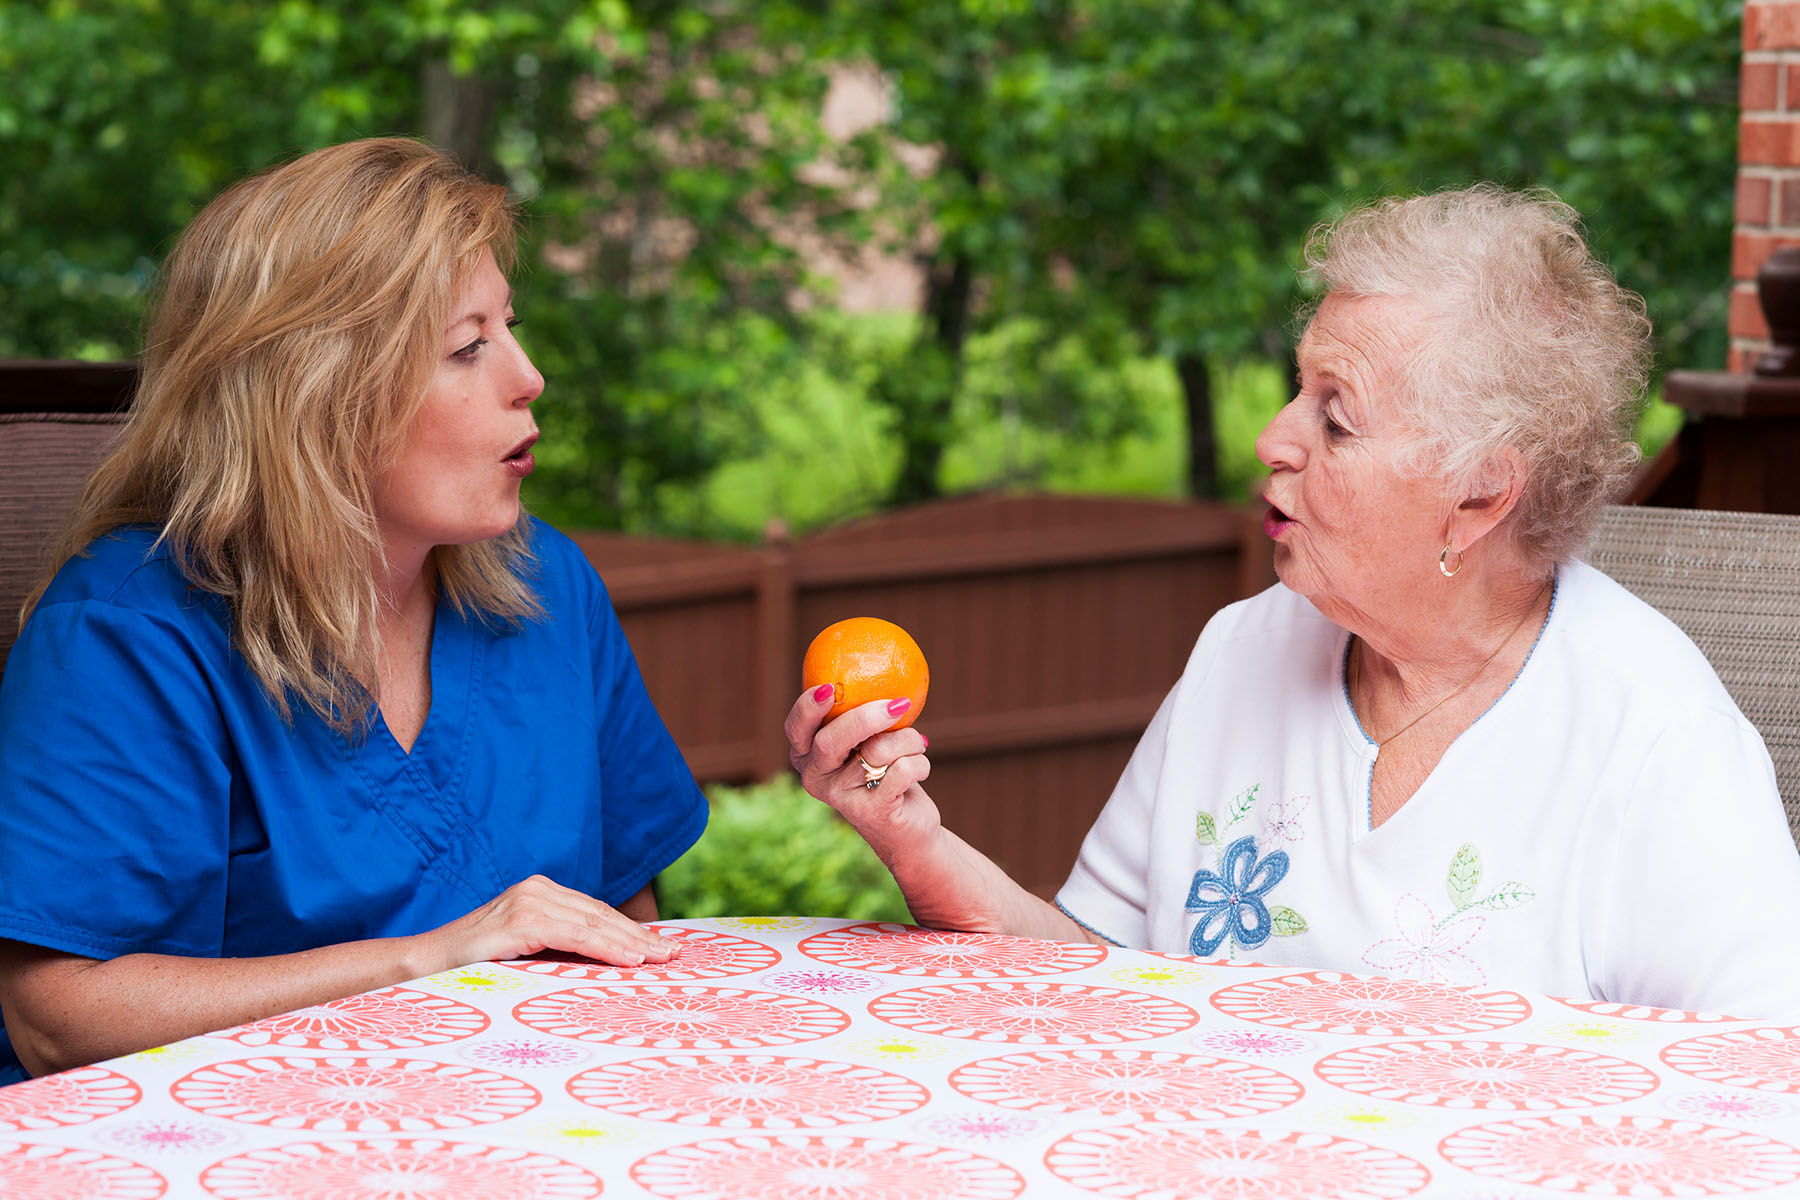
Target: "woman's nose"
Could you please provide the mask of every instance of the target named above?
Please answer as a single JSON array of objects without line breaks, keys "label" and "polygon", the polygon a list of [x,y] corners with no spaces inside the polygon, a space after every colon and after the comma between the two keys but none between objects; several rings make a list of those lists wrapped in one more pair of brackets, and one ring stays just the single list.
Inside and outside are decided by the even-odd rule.
[{"label": "woman's nose", "polygon": [[1300,405],[1291,400],[1273,416],[1256,438],[1254,445],[1256,456],[1263,464],[1273,470],[1285,467],[1296,468],[1303,464],[1305,455],[1299,434],[1298,422]]},{"label": "woman's nose", "polygon": [[513,403],[520,406],[528,405],[540,397],[545,387],[545,381],[524,350],[515,343],[517,358],[517,373]]}]

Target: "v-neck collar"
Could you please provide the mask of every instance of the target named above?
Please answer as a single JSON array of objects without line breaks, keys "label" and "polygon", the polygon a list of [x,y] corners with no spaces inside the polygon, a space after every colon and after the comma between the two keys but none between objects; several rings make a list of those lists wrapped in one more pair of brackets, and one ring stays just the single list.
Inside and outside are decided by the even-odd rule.
[{"label": "v-neck collar", "polygon": [[[1373,775],[1380,748],[1363,727],[1353,705],[1349,690],[1349,653],[1352,634],[1342,629],[1334,647],[1338,684],[1337,712],[1339,723],[1362,775],[1363,819],[1358,825],[1355,840],[1359,841],[1378,832],[1373,823]],[[1563,583],[1563,573],[1559,567],[1553,574],[1550,606],[1520,666],[1503,691],[1465,728],[1454,738],[1416,790],[1379,828],[1386,828],[1431,789],[1447,761],[1467,736],[1510,696],[1528,669],[1539,647],[1555,620]]]},{"label": "v-neck collar", "polygon": [[[448,602],[440,598],[435,614],[430,655],[432,702],[425,721],[409,752],[403,750],[376,709],[367,736],[344,744],[345,756],[369,784],[374,805],[405,832],[429,862],[453,876],[468,894],[485,901],[504,887],[484,833],[470,826],[463,797],[474,724],[473,709],[485,686],[486,642],[474,625]],[[409,791],[426,805],[423,810],[394,802]]]}]

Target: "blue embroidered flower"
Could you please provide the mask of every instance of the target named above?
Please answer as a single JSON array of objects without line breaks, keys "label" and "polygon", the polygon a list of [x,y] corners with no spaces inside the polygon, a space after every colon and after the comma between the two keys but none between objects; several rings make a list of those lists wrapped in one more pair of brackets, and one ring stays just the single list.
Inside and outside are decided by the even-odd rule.
[{"label": "blue embroidered flower", "polygon": [[1286,875],[1290,863],[1286,851],[1275,851],[1258,861],[1253,836],[1244,836],[1232,842],[1225,852],[1218,871],[1202,870],[1195,873],[1185,911],[1202,914],[1190,938],[1190,953],[1211,957],[1228,936],[1236,945],[1251,949],[1266,942],[1274,929],[1270,912],[1262,897]]}]

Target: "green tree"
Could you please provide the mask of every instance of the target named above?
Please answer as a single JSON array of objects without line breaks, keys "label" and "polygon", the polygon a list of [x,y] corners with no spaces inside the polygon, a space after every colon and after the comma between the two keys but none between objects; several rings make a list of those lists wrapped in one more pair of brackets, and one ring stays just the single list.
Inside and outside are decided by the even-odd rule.
[{"label": "green tree", "polygon": [[865,34],[851,44],[886,71],[896,91],[895,137],[934,148],[938,169],[900,197],[915,228],[934,233],[920,342],[874,392],[892,411],[907,457],[896,494],[907,499],[932,494],[969,332],[1028,313],[1051,337],[1117,329],[1099,358],[1135,349],[1168,359],[1187,399],[1191,491],[1216,491],[1210,396],[1218,364],[1251,356],[1290,361],[1291,318],[1303,295],[1295,271],[1306,230],[1362,197],[1490,180],[1556,189],[1586,214],[1597,246],[1628,285],[1644,291],[1663,335],[1664,363],[1712,366],[1720,353],[1735,111],[1736,6],[1711,0],[1473,0],[1346,0],[1326,6],[1281,0],[1148,6],[1131,0],[964,0],[926,5],[893,0],[848,6],[845,20]]},{"label": "green tree", "polygon": [[698,477],[757,434],[748,403],[758,380],[796,352],[794,313],[811,289],[797,241],[854,235],[860,217],[812,174],[836,152],[817,129],[824,65],[796,47],[803,10],[780,0],[718,0],[702,5],[646,0],[517,0],[474,6],[431,0],[372,5],[356,0],[86,0],[0,7],[0,65],[10,84],[0,103],[0,355],[106,357],[131,355],[155,261],[201,205],[227,183],[280,159],[352,136],[429,131],[527,200],[531,214],[520,308],[528,341],[553,385],[544,402],[547,477],[535,494],[554,516],[595,524],[655,525],[666,488]]}]

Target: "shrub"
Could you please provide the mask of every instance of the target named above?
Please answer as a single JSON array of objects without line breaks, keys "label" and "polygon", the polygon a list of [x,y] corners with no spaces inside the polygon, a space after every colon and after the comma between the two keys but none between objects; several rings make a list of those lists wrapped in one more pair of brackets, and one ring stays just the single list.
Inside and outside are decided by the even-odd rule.
[{"label": "shrub", "polygon": [[832,809],[805,793],[796,778],[791,776],[741,788],[716,785],[708,789],[712,818],[700,841],[657,879],[659,914],[668,919],[719,916],[801,915],[909,922],[911,918],[895,882],[872,850]]}]

